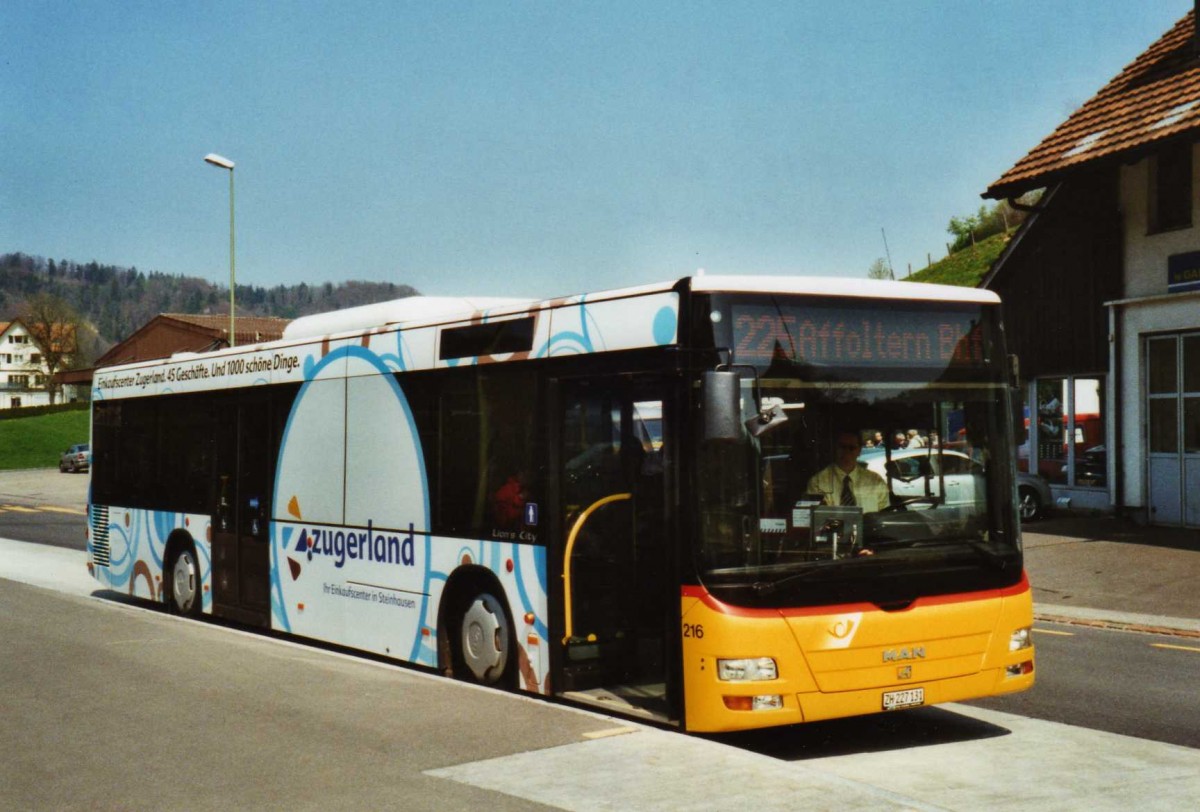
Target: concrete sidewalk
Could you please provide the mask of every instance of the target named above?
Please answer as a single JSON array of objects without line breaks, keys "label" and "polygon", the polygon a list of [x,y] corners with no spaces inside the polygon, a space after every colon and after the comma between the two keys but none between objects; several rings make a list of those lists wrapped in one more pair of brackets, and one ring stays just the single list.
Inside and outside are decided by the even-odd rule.
[{"label": "concrete sidewalk", "polygon": [[1026,566],[1033,588],[1037,619],[1161,632],[1200,639],[1200,530],[1141,526],[1130,521],[1106,516],[1093,517],[1064,514],[1046,520],[1023,525]]}]

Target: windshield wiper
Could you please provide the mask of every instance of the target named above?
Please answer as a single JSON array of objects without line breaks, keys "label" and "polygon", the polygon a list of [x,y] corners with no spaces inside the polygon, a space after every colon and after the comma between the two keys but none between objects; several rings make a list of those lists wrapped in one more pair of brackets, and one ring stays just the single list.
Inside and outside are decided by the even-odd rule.
[{"label": "windshield wiper", "polygon": [[876,570],[880,568],[880,564],[868,558],[852,558],[850,559],[841,559],[825,562],[817,562],[804,570],[773,581],[758,581],[751,585],[751,589],[758,595],[768,595],[773,594],[788,586],[818,579],[819,577],[829,575],[831,571],[847,569],[847,565],[853,563],[852,572],[856,576],[870,573],[864,571],[864,565],[875,564],[869,569]]},{"label": "windshield wiper", "polygon": [[976,556],[990,567],[999,570],[1006,570],[1012,555],[996,551],[991,545],[976,539],[965,537],[952,538],[926,539],[912,541],[903,547],[910,549],[948,548],[966,548],[974,552]]},{"label": "windshield wiper", "polygon": [[978,557],[990,567],[997,570],[1005,570],[1010,562],[1011,556],[998,552],[989,545],[975,539],[961,539],[960,541],[976,553]]}]

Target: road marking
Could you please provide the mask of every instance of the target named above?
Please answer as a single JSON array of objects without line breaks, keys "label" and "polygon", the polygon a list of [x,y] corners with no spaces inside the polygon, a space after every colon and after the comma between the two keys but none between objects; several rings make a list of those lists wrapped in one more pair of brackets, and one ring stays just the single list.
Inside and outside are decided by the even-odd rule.
[{"label": "road marking", "polygon": [[37,507],[37,510],[83,516],[86,515],[86,511],[75,508],[60,507],[56,506],[43,505]]},{"label": "road marking", "polygon": [[30,507],[8,504],[4,505],[0,505],[0,513],[10,512],[19,513],[41,513],[50,512],[82,516],[86,516],[87,512],[81,509],[48,505],[41,505],[34,507]]},{"label": "road marking", "polygon": [[1074,633],[1055,630],[1044,629],[1035,627],[1032,632],[1043,634],[1058,636],[1075,636]]},{"label": "road marking", "polygon": [[638,732],[638,728],[630,727],[618,727],[597,731],[582,733],[583,738],[592,740],[629,734]]},{"label": "road marking", "polygon": [[113,646],[132,645],[140,645],[164,643],[172,642],[170,640],[162,638],[151,638],[147,639],[135,639],[107,641],[103,645]]},{"label": "road marking", "polygon": [[1151,646],[1156,648],[1194,652],[1200,653],[1200,647],[1194,647],[1182,646],[1167,644],[1150,644]]}]

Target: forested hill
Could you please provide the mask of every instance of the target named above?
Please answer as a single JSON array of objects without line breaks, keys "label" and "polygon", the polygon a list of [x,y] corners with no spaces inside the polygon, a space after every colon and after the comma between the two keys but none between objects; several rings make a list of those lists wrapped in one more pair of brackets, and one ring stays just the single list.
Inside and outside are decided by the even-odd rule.
[{"label": "forested hill", "polygon": [[[197,278],[89,262],[59,261],[20,253],[0,254],[0,322],[17,316],[23,301],[36,294],[47,293],[62,299],[78,311],[83,320],[93,325],[105,345],[119,341],[160,313],[228,313],[228,288]],[[264,288],[237,284],[236,304],[239,315],[273,316],[287,318],[405,297],[418,292],[408,285],[352,281],[314,286],[302,284]]]}]

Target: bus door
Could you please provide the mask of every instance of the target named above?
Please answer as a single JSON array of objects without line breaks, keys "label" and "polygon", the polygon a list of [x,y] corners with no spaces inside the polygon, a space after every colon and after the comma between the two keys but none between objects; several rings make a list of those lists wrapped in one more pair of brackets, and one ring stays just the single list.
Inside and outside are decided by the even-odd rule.
[{"label": "bus door", "polygon": [[214,606],[216,613],[246,622],[266,625],[269,621],[269,526],[272,468],[271,403],[263,396],[238,399],[218,420],[212,543]]},{"label": "bus door", "polygon": [[674,452],[664,444],[664,387],[660,382],[607,378],[562,383],[559,393],[558,480],[563,539],[560,547],[563,573],[563,690],[572,698],[618,705],[624,710],[661,718],[678,718],[671,710],[674,697],[668,697],[668,653],[674,645],[668,632],[677,626],[670,620],[673,595],[666,515],[666,456]]}]

